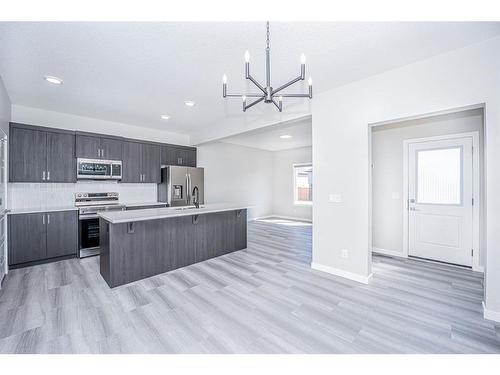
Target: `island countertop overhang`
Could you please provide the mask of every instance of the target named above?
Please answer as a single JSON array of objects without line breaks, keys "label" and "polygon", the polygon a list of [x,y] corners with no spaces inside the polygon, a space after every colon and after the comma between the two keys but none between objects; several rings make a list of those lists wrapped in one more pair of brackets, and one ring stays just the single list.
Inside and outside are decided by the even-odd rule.
[{"label": "island countertop overhang", "polygon": [[111,224],[118,224],[122,223],[144,221],[169,218],[207,214],[211,213],[228,211],[241,210],[252,208],[248,204],[226,203],[213,203],[211,204],[204,204],[203,207],[197,208],[190,208],[172,207],[148,209],[128,211],[103,211],[98,213],[98,216]]}]

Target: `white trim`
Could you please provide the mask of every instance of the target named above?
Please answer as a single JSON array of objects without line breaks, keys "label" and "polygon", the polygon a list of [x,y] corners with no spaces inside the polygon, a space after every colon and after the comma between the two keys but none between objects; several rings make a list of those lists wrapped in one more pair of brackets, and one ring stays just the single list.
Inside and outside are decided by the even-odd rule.
[{"label": "white trim", "polygon": [[479,103],[477,104],[460,107],[443,110],[432,112],[427,113],[419,115],[405,117],[372,123],[367,126],[374,127],[395,124],[408,121],[424,119],[431,118],[444,115],[458,113],[468,111],[476,109],[485,109],[485,103]]},{"label": "white trim", "polygon": [[299,217],[288,216],[275,214],[270,214],[272,215],[268,215],[254,218],[248,220],[248,221],[255,220],[266,219],[273,218],[289,220],[305,222],[312,223],[312,220]]},{"label": "white trim", "polygon": [[461,138],[472,138],[473,150],[472,149],[473,167],[473,197],[474,201],[473,210],[473,246],[474,252],[472,262],[472,270],[478,272],[484,272],[484,267],[479,265],[479,261],[482,250],[479,245],[480,237],[480,230],[479,226],[480,220],[480,182],[479,149],[479,131],[468,132],[444,135],[420,138],[409,139],[403,140],[403,232],[403,256],[408,258],[409,237],[408,232],[409,228],[408,205],[409,173],[408,156],[409,144],[432,141],[458,139]]},{"label": "white trim", "polygon": [[372,252],[374,253],[391,256],[393,257],[406,258],[408,258],[402,252],[394,250],[382,249],[383,248],[372,247]]},{"label": "white trim", "polygon": [[482,301],[483,311],[483,315],[484,319],[490,320],[493,321],[500,322],[500,312],[487,309],[484,301]]},{"label": "white trim", "polygon": [[372,272],[367,276],[357,274],[347,271],[332,267],[312,262],[311,264],[311,268],[320,271],[328,273],[337,276],[349,279],[364,284],[368,284],[373,276]]}]

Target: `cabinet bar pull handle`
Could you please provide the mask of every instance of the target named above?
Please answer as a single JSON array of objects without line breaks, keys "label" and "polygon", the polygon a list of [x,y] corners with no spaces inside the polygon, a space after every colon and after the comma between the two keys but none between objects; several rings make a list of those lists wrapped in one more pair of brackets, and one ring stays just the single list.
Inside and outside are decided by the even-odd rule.
[{"label": "cabinet bar pull handle", "polygon": [[50,214],[47,214],[47,224],[50,224]]},{"label": "cabinet bar pull handle", "polygon": [[45,171],[43,171],[42,176],[42,180],[45,181],[46,180],[45,175]]},{"label": "cabinet bar pull handle", "polygon": [[47,174],[47,180],[50,180],[50,171],[48,171]]},{"label": "cabinet bar pull handle", "polygon": [[42,222],[44,226],[45,224],[45,214],[42,214]]}]

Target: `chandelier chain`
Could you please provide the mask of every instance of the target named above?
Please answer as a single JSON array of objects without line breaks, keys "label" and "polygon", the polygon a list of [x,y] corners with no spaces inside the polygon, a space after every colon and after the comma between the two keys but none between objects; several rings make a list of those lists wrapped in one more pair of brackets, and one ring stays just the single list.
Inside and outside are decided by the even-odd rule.
[{"label": "chandelier chain", "polygon": [[269,21],[267,21],[267,47],[268,49],[270,44],[269,39],[270,35],[269,28]]}]

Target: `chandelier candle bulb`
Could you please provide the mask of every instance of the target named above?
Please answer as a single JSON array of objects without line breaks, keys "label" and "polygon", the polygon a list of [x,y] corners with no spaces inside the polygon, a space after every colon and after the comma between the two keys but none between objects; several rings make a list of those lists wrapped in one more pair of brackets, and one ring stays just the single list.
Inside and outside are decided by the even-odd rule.
[{"label": "chandelier candle bulb", "polygon": [[312,79],[310,78],[308,79],[309,89],[309,98],[312,99]]},{"label": "chandelier candle bulb", "polygon": [[245,113],[246,109],[246,96],[242,96],[242,100],[243,110]]},{"label": "chandelier candle bulb", "polygon": [[306,56],[303,54],[302,53],[300,58],[301,66],[301,79],[304,80],[305,78],[305,70]]},{"label": "chandelier candle bulb", "polygon": [[222,80],[223,80],[223,97],[226,98],[227,94],[227,77],[224,73]]},{"label": "chandelier candle bulb", "polygon": [[244,56],[245,62],[248,63],[249,63],[250,59],[250,54],[248,50],[246,50]]}]

